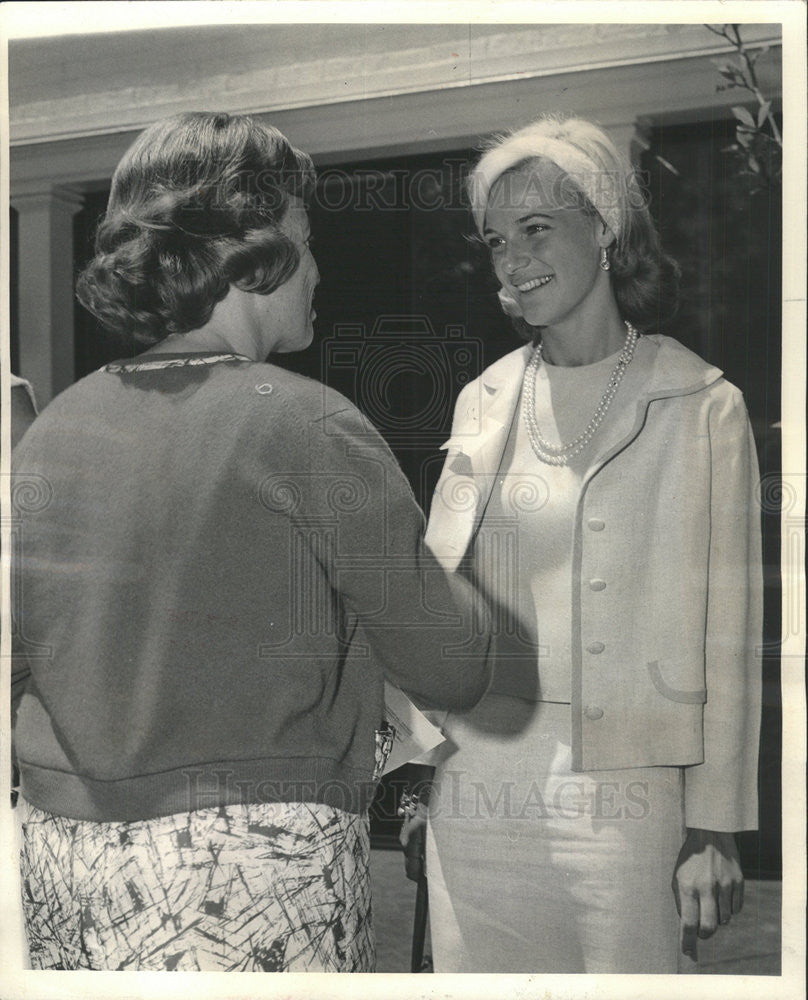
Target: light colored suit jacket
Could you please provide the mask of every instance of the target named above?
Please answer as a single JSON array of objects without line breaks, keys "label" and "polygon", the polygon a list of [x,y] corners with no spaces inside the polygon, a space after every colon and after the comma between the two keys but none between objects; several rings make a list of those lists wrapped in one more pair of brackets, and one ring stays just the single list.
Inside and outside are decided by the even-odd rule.
[{"label": "light colored suit jacket", "polygon": [[[641,368],[646,393],[593,439],[591,463],[584,475],[574,523],[572,631],[572,752],[575,771],[662,765],[685,766],[687,826],[726,831],[757,828],[757,766],[761,695],[762,586],[757,457],[743,395],[714,368],[671,338],[656,335],[640,338],[632,364]],[[499,469],[531,348],[527,345],[502,358],[460,392],[446,462],[433,499],[426,540],[445,568],[454,572],[468,555]]]}]

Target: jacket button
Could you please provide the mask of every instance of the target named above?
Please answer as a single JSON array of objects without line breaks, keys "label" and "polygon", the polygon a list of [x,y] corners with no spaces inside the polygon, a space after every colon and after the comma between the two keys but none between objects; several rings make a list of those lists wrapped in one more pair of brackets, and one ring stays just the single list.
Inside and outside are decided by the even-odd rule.
[{"label": "jacket button", "polygon": [[587,523],[589,528],[593,531],[602,531],[605,527],[605,523],[603,520],[596,518],[590,518]]},{"label": "jacket button", "polygon": [[591,721],[596,721],[602,718],[604,714],[603,710],[599,707],[595,706],[586,706],[584,710],[584,714],[587,719]]},{"label": "jacket button", "polygon": [[604,580],[595,578],[589,581],[589,586],[591,590],[596,591],[603,591],[606,587],[606,583]]},{"label": "jacket button", "polygon": [[593,642],[587,646],[587,651],[592,654],[598,654],[602,653],[605,649],[605,645],[601,642]]}]

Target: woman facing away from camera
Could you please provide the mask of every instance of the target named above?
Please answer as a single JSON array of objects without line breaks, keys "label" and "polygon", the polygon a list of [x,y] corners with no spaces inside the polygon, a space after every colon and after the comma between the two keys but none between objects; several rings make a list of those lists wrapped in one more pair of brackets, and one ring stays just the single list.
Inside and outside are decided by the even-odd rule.
[{"label": "woman facing away from camera", "polygon": [[[430,704],[468,708],[488,685],[487,636],[472,632],[471,587],[447,575],[423,544],[423,517],[388,447],[346,399],[316,383],[264,362],[269,353],[301,350],[312,342],[317,265],[312,255],[306,205],[315,179],[311,162],[276,130],[243,116],[190,112],[152,125],[135,141],[116,170],[95,257],[79,279],[78,296],[104,323],[146,347],[145,353],[106,366],[56,397],[28,431],[15,455],[18,498],[26,513],[19,576],[14,676],[15,746],[21,774],[23,904],[32,965],[39,969],[371,971],[374,961],[368,866],[367,809],[384,754],[383,676]],[[471,660],[441,655],[452,643],[468,647]]]},{"label": "woman facing away from camera", "polygon": [[641,191],[605,132],[584,120],[547,117],[495,142],[468,179],[474,218],[502,287],[500,299],[528,343],[491,366],[460,394],[426,539],[447,569],[468,572],[495,608],[494,677],[490,691],[472,711],[448,714],[431,800],[426,849],[435,971],[586,973],[676,972],[680,950],[695,960],[698,937],[707,937],[742,908],[743,882],[733,832],[757,827],[756,788],[760,701],[761,566],[754,443],[742,395],[715,368],[655,329],[674,309],[677,266],[663,254]]}]

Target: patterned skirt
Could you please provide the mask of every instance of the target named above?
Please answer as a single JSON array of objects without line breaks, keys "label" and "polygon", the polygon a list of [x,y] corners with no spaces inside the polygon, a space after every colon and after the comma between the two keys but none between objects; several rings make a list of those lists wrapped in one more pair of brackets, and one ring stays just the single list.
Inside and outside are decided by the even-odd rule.
[{"label": "patterned skirt", "polygon": [[319,804],[279,803],[230,806],[133,822],[96,822],[73,820],[44,812],[20,799],[23,825],[21,860],[23,905],[32,969],[374,972],[375,948],[370,899],[368,818]]}]

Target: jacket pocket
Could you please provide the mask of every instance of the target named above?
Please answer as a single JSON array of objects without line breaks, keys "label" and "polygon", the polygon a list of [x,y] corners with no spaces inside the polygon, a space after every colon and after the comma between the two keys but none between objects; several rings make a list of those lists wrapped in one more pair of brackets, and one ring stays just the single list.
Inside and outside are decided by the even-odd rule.
[{"label": "jacket pocket", "polygon": [[664,680],[658,661],[652,661],[647,664],[649,675],[654,686],[661,695],[672,701],[685,704],[703,704],[707,699],[707,692],[705,688],[690,690],[683,690],[670,685]]}]

